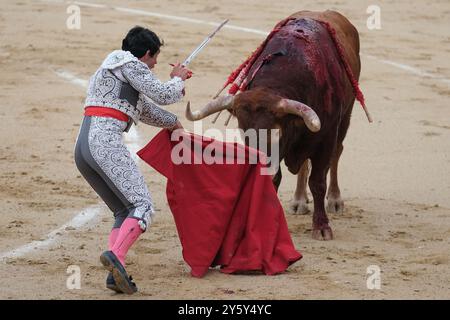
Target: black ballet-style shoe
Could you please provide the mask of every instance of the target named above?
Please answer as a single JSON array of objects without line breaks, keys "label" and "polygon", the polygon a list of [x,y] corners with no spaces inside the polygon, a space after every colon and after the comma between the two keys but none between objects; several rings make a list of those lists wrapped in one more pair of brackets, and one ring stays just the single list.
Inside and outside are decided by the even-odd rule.
[{"label": "black ballet-style shoe", "polygon": [[106,287],[111,290],[116,292],[117,293],[123,293],[117,286],[115,281],[111,272],[109,272],[107,277],[106,280]]},{"label": "black ballet-style shoe", "polygon": [[107,283],[107,288],[108,288],[117,292],[120,292],[128,294],[133,294],[138,290],[136,285],[128,275],[125,269],[119,260],[116,256],[112,251],[106,251],[100,256],[100,260],[103,265],[110,273],[111,277],[108,274]]}]

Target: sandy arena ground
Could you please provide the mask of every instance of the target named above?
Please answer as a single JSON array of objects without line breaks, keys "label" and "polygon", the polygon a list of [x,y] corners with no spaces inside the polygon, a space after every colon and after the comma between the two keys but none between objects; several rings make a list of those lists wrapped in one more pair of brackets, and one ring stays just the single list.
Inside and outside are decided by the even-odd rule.
[{"label": "sandy arena ground", "polygon": [[[446,0],[406,1],[377,1],[381,9],[381,30],[369,30],[366,25],[368,7],[373,1],[272,1],[266,0],[211,2],[197,0],[145,1],[94,0],[96,4],[108,4],[104,7],[81,5],[81,30],[71,30],[66,27],[68,2],[59,1],[1,0],[0,5],[0,140],[0,299],[7,299],[319,299],[450,299],[450,293],[450,67],[450,2]],[[288,211],[297,179],[285,170],[280,192],[293,240],[305,257],[279,276],[249,275],[225,275],[213,269],[202,279],[192,278],[182,258],[181,248],[165,195],[165,180],[151,168],[140,162],[158,211],[157,220],[129,254],[129,269],[141,291],[132,297],[117,296],[104,288],[106,274],[99,262],[98,256],[106,247],[108,234],[113,221],[111,214],[81,177],[74,164],[73,149],[81,120],[85,88],[67,78],[71,75],[86,81],[110,51],[118,48],[125,33],[136,24],[147,25],[166,41],[155,72],[162,79],[167,81],[171,62],[182,61],[214,27],[202,24],[126,12],[114,7],[123,7],[216,22],[229,18],[231,25],[269,31],[276,22],[296,11],[335,9],[347,16],[360,31],[362,62],[361,87],[375,122],[369,125],[360,106],[356,104],[340,167],[340,181],[346,208],[343,214],[329,215],[336,240],[326,242],[311,240],[311,215],[293,215]],[[196,75],[187,84],[187,95],[183,101],[167,108],[177,114],[187,129],[194,128],[184,117],[184,105],[189,98],[198,107],[207,102],[224,82],[229,73],[255,49],[265,36],[224,28],[190,66]],[[81,290],[70,290],[66,288],[67,267],[75,264],[81,269]],[[369,290],[366,285],[367,269],[372,264],[381,268],[381,290]],[[85,209],[97,210],[98,215],[81,227],[63,226]],[[139,125],[137,145],[143,146],[158,132],[157,128]],[[15,256],[11,250],[36,242]],[[217,126],[222,129],[226,117],[222,115]],[[204,128],[213,127],[208,118],[203,124]],[[238,126],[234,118],[229,127]],[[50,240],[42,245],[52,231]]]}]

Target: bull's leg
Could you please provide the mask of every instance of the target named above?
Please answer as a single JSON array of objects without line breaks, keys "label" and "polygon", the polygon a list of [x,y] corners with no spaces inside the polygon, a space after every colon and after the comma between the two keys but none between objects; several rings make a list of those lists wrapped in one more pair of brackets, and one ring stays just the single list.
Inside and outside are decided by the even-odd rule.
[{"label": "bull's leg", "polygon": [[328,191],[327,198],[328,202],[327,207],[328,212],[335,213],[342,213],[344,209],[344,203],[342,199],[338,183],[338,165],[340,157],[343,151],[343,141],[347,133],[350,123],[353,101],[352,101],[349,107],[339,126],[337,141],[337,146],[331,162],[330,179],[330,183]]},{"label": "bull's leg", "polygon": [[328,189],[327,198],[327,213],[342,213],[344,209],[344,203],[342,199],[338,183],[338,163],[343,150],[342,144],[339,144],[336,149],[336,151],[333,157],[331,162],[330,177],[330,184]]},{"label": "bull's leg", "polygon": [[315,154],[311,159],[312,165],[312,171],[309,180],[309,186],[313,196],[314,204],[313,223],[312,238],[318,240],[333,240],[333,235],[325,209],[325,198],[327,186],[326,185],[326,179],[331,159],[331,155],[327,148],[322,147],[320,151]]},{"label": "bull's leg", "polygon": [[307,185],[310,168],[310,161],[307,159],[303,164],[297,176],[297,186],[295,191],[293,200],[291,201],[290,208],[291,212],[295,214],[305,214],[309,212],[308,204],[310,201],[308,198],[306,189]]},{"label": "bull's leg", "polygon": [[280,185],[281,184],[282,176],[281,166],[279,166],[277,173],[273,176],[272,181],[274,185],[277,192]]}]

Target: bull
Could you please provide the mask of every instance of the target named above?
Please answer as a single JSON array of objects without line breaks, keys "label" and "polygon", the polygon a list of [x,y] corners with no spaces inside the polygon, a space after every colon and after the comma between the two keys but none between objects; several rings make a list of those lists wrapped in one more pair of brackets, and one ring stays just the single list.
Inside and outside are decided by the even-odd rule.
[{"label": "bull", "polygon": [[[298,175],[296,188],[292,205],[297,213],[306,213],[308,209],[306,188],[308,184],[312,194],[314,206],[312,229],[312,238],[319,240],[333,240],[333,234],[325,208],[326,195],[328,212],[342,213],[344,206],[338,182],[338,163],[343,150],[343,141],[348,130],[355,97],[360,94],[357,81],[360,75],[359,36],[357,29],[340,13],[333,11],[317,12],[301,11],[292,15],[276,26],[277,32],[272,35],[257,58],[252,64],[246,77],[246,88],[237,95],[226,95],[213,100],[200,110],[192,112],[188,103],[185,116],[192,121],[199,120],[222,110],[227,110],[237,118],[239,129],[279,129],[279,159],[284,161],[289,171]],[[280,185],[282,175],[280,167],[272,179],[276,188]],[[327,193],[327,176],[330,170],[330,182]]]}]

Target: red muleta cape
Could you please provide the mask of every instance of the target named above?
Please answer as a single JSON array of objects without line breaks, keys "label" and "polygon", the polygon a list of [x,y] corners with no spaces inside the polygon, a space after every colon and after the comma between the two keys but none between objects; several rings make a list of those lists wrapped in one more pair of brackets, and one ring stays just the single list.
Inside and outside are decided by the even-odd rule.
[{"label": "red muleta cape", "polygon": [[[221,272],[230,273],[249,271],[261,271],[268,275],[284,272],[289,265],[303,257],[295,248],[288,230],[284,212],[271,179],[271,175],[261,175],[262,164],[249,164],[249,154],[254,154],[259,152],[236,143],[227,143],[184,132],[177,141],[171,141],[171,132],[164,129],[142,149],[137,154],[147,163],[167,178],[167,199],[173,215],[183,250],[183,258],[191,268],[191,275],[195,277],[203,277],[210,267],[221,266]],[[207,148],[215,148],[215,159],[222,159],[224,164],[194,164],[194,160],[189,164],[174,164],[171,157],[172,148],[179,143],[191,146],[188,157],[200,159]],[[245,148],[245,164],[237,164],[236,158]],[[234,149],[234,155],[229,152],[220,152],[226,148]],[[234,164],[225,164],[228,156],[228,161],[232,160]]]}]

